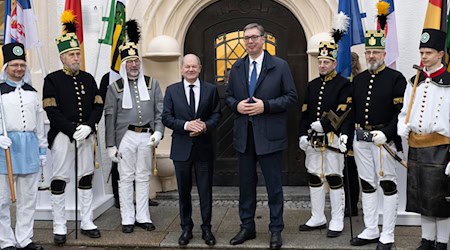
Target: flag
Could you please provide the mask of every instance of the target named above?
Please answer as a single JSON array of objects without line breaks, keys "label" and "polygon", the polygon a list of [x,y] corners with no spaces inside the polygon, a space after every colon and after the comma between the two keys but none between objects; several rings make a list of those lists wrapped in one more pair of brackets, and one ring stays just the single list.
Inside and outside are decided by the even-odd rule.
[{"label": "flag", "polygon": [[26,49],[39,47],[40,43],[37,32],[36,19],[32,10],[30,0],[6,0],[5,4],[4,25],[5,23],[4,32],[4,44],[14,42],[18,42],[23,43]]},{"label": "flag", "polygon": [[[448,57],[449,40],[448,36],[449,36],[447,24],[447,17],[448,19],[447,10],[447,0],[429,0],[423,28],[428,28],[435,29],[443,31],[447,33],[446,52],[446,57],[443,58],[443,63],[447,62],[447,66],[449,62],[445,59]],[[446,69],[450,72],[449,68]]]},{"label": "flag", "polygon": [[112,83],[121,78],[119,74],[120,66],[122,61],[121,60],[119,48],[124,42],[126,39],[126,32],[124,28],[126,20],[126,0],[112,0],[111,3],[110,12],[109,16],[102,19],[104,21],[108,21],[108,25],[106,33],[104,39],[99,39],[99,43],[110,44],[111,46],[110,70],[109,79],[109,83]]},{"label": "flag", "polygon": [[82,13],[81,0],[66,0],[65,5],[65,10],[71,10],[75,17],[76,23],[76,35],[80,44],[80,49],[82,61],[81,70],[85,70],[84,46],[83,37],[83,26]]},{"label": "flag", "polygon": [[398,43],[396,20],[394,4],[394,0],[382,0],[385,2],[389,3],[389,11],[387,17],[387,23],[385,29],[386,44],[385,47],[386,55],[385,60],[385,64],[389,67],[395,69],[396,67],[396,61],[399,56]]},{"label": "flag", "polygon": [[361,21],[361,17],[359,9],[357,0],[340,0],[338,7],[338,13],[342,11],[346,15],[350,18],[350,21],[347,33],[341,38],[338,44],[337,68],[337,72],[341,74],[344,77],[349,77],[352,71],[351,64],[351,46],[364,43],[364,35]]}]

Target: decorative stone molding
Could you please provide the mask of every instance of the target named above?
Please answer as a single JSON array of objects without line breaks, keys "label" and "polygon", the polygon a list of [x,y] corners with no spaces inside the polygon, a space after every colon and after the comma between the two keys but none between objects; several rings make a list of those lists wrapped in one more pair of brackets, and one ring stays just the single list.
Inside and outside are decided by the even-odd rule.
[{"label": "decorative stone molding", "polygon": [[176,39],[172,37],[165,35],[161,35],[152,39],[149,43],[147,47],[146,52],[142,57],[148,58],[155,61],[172,61],[177,59],[181,54],[179,45]]}]

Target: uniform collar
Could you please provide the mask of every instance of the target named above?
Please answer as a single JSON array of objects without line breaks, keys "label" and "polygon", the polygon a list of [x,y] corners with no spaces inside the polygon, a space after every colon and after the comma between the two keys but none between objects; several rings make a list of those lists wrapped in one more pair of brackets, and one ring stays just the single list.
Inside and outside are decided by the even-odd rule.
[{"label": "uniform collar", "polygon": [[337,73],[336,70],[334,70],[332,71],[326,75],[325,76],[321,76],[321,78],[324,79],[322,80],[326,82],[332,80],[335,76],[336,78]]},{"label": "uniform collar", "polygon": [[68,69],[64,66],[63,68],[63,72],[67,75],[71,76],[75,76],[79,74],[80,71],[78,71],[74,73],[73,73]]}]

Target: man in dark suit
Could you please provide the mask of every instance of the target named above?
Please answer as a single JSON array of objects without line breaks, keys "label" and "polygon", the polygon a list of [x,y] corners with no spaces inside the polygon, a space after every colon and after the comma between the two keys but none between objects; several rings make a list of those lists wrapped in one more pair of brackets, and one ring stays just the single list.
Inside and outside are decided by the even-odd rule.
[{"label": "man in dark suit", "polygon": [[165,126],[173,130],[170,157],[174,163],[178,187],[180,214],[182,233],[178,240],[179,245],[187,245],[192,237],[193,222],[191,217],[192,213],[191,195],[192,185],[192,168],[195,172],[200,202],[201,214],[203,223],[201,227],[202,231],[202,237],[207,245],[215,245],[216,240],[211,231],[212,197],[213,159],[214,155],[212,138],[213,132],[220,119],[220,111],[219,96],[215,85],[199,80],[199,74],[201,70],[200,58],[193,54],[186,54],[183,59],[181,70],[183,80],[168,87],[165,94],[162,121]]},{"label": "man in dark suit", "polygon": [[226,103],[232,110],[236,117],[234,121],[234,146],[239,155],[240,196],[239,209],[241,224],[241,230],[229,243],[235,246],[256,237],[254,220],[256,205],[256,188],[257,182],[256,163],[259,162],[266,184],[268,194],[270,211],[270,220],[269,229],[271,233],[270,249],[280,249],[282,245],[281,232],[284,228],[283,215],[283,196],[281,172],[282,168],[282,151],[288,147],[287,128],[287,109],[296,103],[297,97],[295,86],[287,62],[264,51],[263,46],[265,42],[265,31],[261,25],[254,23],[247,25],[244,29],[244,41],[248,55],[234,64],[230,73]]}]

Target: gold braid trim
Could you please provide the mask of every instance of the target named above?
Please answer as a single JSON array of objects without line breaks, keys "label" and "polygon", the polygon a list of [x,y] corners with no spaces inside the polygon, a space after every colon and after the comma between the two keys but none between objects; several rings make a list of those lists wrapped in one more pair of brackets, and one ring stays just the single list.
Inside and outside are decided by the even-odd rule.
[{"label": "gold braid trim", "polygon": [[96,94],[94,104],[103,104],[103,98],[102,100],[101,96],[97,95]]},{"label": "gold braid trim", "polygon": [[347,104],[340,104],[339,106],[338,104],[337,111],[341,110],[344,111],[348,110],[347,109]]},{"label": "gold braid trim", "polygon": [[43,108],[50,107],[57,107],[56,99],[54,98],[44,98],[43,101]]},{"label": "gold braid trim", "polygon": [[394,105],[398,104],[402,104],[404,99],[403,97],[398,97],[393,99],[393,103]]},{"label": "gold braid trim", "polygon": [[303,104],[302,106],[302,110],[300,111],[304,112],[307,111],[308,107],[308,104]]}]

